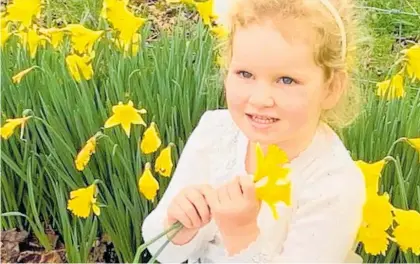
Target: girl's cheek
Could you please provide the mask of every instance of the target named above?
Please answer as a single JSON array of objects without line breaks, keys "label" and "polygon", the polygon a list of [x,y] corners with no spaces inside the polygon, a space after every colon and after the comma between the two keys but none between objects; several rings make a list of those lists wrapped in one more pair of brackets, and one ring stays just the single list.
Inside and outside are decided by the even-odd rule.
[{"label": "girl's cheek", "polygon": [[291,123],[296,125],[305,123],[309,120],[310,116],[310,105],[308,101],[304,97],[298,96],[286,96],[281,100],[277,100],[277,106],[281,115],[281,119],[287,119]]},{"label": "girl's cheek", "polygon": [[229,105],[233,107],[240,107],[240,106],[244,107],[247,101],[249,96],[246,87],[242,87],[240,83],[239,83],[232,80],[228,82],[227,82],[225,87],[226,91],[226,99]]}]

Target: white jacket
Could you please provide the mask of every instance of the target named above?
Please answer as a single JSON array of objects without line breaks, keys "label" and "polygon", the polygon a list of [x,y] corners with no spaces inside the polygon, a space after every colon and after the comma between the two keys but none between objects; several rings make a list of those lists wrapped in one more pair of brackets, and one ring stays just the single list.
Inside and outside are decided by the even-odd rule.
[{"label": "white jacket", "polygon": [[[228,257],[221,241],[217,227],[213,221],[201,229],[189,243],[181,246],[169,243],[157,259],[160,263],[178,263],[188,260],[189,264],[199,261],[203,263],[248,263],[329,262],[339,263],[346,262],[362,262],[353,252],[353,248],[362,217],[362,210],[365,199],[365,186],[363,176],[339,138],[327,125],[322,123],[308,148],[290,162],[292,186],[292,207],[278,204],[279,219],[275,221],[268,206],[263,203],[258,219],[260,234],[256,241],[250,244],[248,248],[233,256]],[[143,239],[147,241],[162,232],[168,206],[173,197],[184,187],[193,184],[209,184],[217,186],[238,175],[246,175],[245,166],[245,157],[248,140],[232,120],[227,110],[206,111],[184,148],[172,179],[159,204],[147,217],[142,225]],[[148,247],[153,256],[167,238],[165,237]]]}]

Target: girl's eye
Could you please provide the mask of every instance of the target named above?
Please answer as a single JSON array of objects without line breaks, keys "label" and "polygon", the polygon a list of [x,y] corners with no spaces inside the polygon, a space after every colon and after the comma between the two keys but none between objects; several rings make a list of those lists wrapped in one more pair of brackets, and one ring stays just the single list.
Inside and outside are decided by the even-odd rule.
[{"label": "girl's eye", "polygon": [[252,74],[246,71],[238,71],[238,73],[242,78],[246,78],[247,79],[252,78]]},{"label": "girl's eye", "polygon": [[289,85],[293,83],[294,81],[295,83],[294,79],[293,79],[289,77],[283,77],[279,78],[279,81],[283,83],[284,84]]}]

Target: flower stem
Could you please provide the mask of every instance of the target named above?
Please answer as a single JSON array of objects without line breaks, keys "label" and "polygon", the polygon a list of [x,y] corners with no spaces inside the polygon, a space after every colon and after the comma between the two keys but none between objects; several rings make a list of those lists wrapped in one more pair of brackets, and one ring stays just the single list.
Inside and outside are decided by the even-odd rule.
[{"label": "flower stem", "polygon": [[157,258],[160,254],[166,247],[172,239],[182,228],[184,226],[180,225],[179,226],[179,227],[175,229],[175,232],[169,236],[169,239],[160,247],[156,253],[148,262],[149,263],[154,263]]},{"label": "flower stem", "polygon": [[400,189],[402,200],[403,205],[401,206],[405,209],[408,209],[408,205],[407,194],[406,194],[404,181],[403,174],[400,162],[398,160],[391,156],[387,156],[385,159],[389,160],[393,162],[396,168],[398,184]]},{"label": "flower stem", "polygon": [[[172,226],[162,232],[155,237],[139,246],[137,249],[135,257],[133,261],[133,263],[139,263],[140,256],[141,254],[147,247],[155,242],[170,232],[174,230],[176,230],[175,234],[180,230],[182,229],[183,225],[179,222],[175,222]],[[172,234],[170,238],[168,241],[169,241],[173,238]],[[163,245],[166,246],[168,242]],[[157,252],[160,253],[160,251]]]},{"label": "flower stem", "polygon": [[406,140],[408,138],[404,137],[400,137],[402,138],[397,139],[391,146],[388,152],[387,156],[390,156],[396,145],[397,144],[400,142],[402,142]]}]

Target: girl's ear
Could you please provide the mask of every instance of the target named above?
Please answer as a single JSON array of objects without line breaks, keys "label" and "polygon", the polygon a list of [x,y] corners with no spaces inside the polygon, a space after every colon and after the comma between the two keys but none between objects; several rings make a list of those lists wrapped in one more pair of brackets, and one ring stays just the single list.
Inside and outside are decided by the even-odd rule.
[{"label": "girl's ear", "polygon": [[337,72],[333,72],[332,75],[333,74],[329,81],[326,84],[326,90],[325,95],[323,101],[321,105],[323,110],[327,110],[331,109],[336,106],[336,105],[347,88],[348,82],[348,77],[347,72],[341,71]]}]

